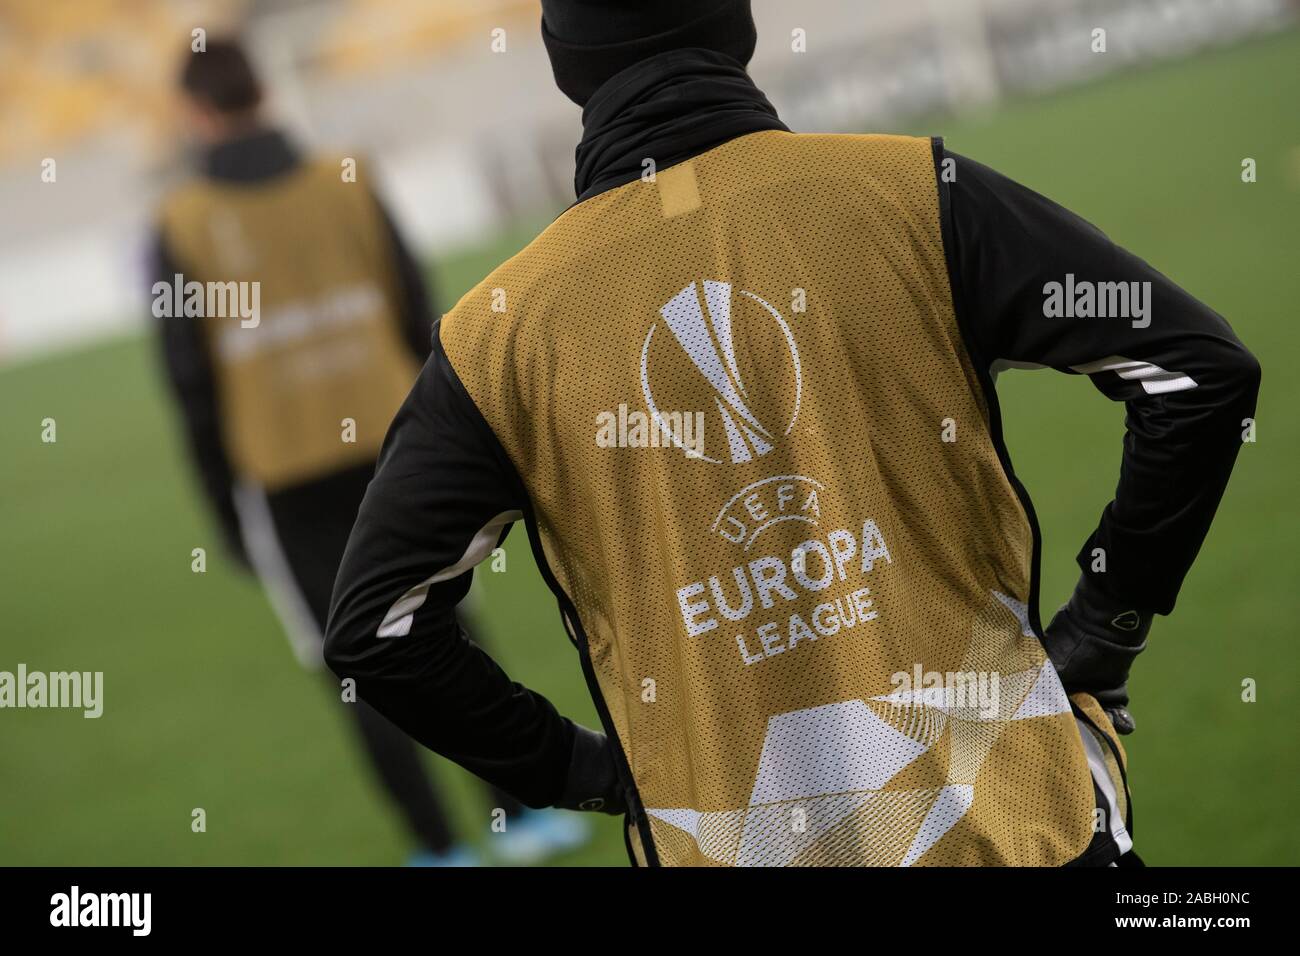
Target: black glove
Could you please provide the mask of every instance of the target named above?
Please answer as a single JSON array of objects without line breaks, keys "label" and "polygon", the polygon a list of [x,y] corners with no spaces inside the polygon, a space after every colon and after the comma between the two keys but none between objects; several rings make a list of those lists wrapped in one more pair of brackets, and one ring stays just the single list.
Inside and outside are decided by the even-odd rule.
[{"label": "black glove", "polygon": [[1133,733],[1135,723],[1128,709],[1127,679],[1132,661],[1145,647],[1152,619],[1152,613],[1119,604],[1101,592],[1083,576],[1068,603],[1057,612],[1045,631],[1045,646],[1067,693],[1084,692],[1096,697],[1120,735]]},{"label": "black glove", "polygon": [[554,806],[564,809],[601,812],[616,815],[627,812],[626,798],[618,775],[612,750],[605,734],[574,724],[575,734],[569,769],[563,793]]}]

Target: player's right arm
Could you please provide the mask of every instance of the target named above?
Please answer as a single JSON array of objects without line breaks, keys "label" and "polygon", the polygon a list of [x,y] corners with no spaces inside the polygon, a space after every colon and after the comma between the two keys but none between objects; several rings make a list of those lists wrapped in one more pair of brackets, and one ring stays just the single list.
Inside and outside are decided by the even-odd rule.
[{"label": "player's right arm", "polygon": [[[173,302],[165,317],[158,319],[158,338],[165,377],[180,411],[191,456],[230,553],[244,568],[249,566],[234,501],[234,479],[221,432],[215,378],[201,320],[186,316],[180,302]],[[165,238],[161,234],[156,237],[152,257],[153,284],[161,283],[171,290],[175,275],[185,272],[168,249]]]},{"label": "player's right arm", "polygon": [[340,678],[355,680],[359,696],[417,741],[533,807],[557,806],[622,812],[622,797],[613,758],[604,736],[562,717],[546,697],[516,683],[459,628],[454,610],[470,588],[472,567],[490,555],[529,506],[521,480],[442,351],[435,325],[433,352],[389,430],[375,475],[363,501],[337,578],[325,644],[325,660]]}]

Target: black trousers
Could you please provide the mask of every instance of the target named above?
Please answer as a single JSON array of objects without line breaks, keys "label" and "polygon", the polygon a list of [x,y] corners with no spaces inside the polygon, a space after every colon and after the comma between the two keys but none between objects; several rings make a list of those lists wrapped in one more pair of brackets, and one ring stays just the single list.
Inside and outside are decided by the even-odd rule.
[{"label": "black trousers", "polygon": [[[322,645],[334,580],[364,492],[374,471],[373,462],[302,485],[268,494],[246,487],[239,489],[238,508],[245,547],[288,633],[298,658],[307,666],[320,666]],[[345,703],[335,684],[331,697],[352,725],[375,776],[394,803],[414,837],[428,850],[442,853],[455,843],[442,801],[424,765],[420,746],[363,701]],[[492,789],[491,805],[514,817],[523,807],[506,793]],[[468,622],[460,610],[462,628]]]}]

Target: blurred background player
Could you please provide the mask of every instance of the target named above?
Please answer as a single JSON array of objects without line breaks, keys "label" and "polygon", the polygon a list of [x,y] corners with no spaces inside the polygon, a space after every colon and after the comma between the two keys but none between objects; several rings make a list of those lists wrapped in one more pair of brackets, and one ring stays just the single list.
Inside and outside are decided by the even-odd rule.
[{"label": "blurred background player", "polygon": [[[262,121],[262,88],[243,49],[235,40],[213,39],[202,52],[189,52],[180,77],[185,124],[195,145],[199,175],[167,196],[162,207],[154,257],[159,331],[166,374],[183,418],[188,443],[230,555],[260,579],[303,665],[319,668],[330,593],[352,522],[374,470],[375,457],[390,420],[430,351],[431,307],[420,269],[354,159],[302,156],[285,134]],[[412,740],[362,701],[343,704],[375,773],[422,848],[410,860],[417,865],[475,865],[477,856],[454,839],[443,807]],[[528,811],[506,793],[493,789],[492,806],[505,810],[506,828],[493,839],[493,854],[507,862],[530,862],[584,842],[587,824],[574,816]],[[246,309],[188,307],[179,291],[187,282],[212,283],[243,292]]]}]

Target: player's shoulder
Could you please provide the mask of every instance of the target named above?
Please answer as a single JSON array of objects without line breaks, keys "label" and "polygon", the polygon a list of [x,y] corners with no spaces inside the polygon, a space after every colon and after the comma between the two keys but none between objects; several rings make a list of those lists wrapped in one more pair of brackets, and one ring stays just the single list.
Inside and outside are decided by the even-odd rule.
[{"label": "player's shoulder", "polygon": [[[613,263],[624,263],[657,253],[646,246],[652,225],[662,219],[662,198],[655,184],[673,180],[675,167],[667,167],[654,177],[640,178],[572,205],[518,253],[508,259],[464,295],[443,320],[442,335],[455,341],[498,336],[505,329],[532,327],[551,315],[569,315],[574,300],[608,278]],[[883,180],[896,176],[933,179],[931,138],[888,134],[802,134],[765,130],[737,138],[687,161],[701,165],[702,175],[725,190],[752,187],[754,182],[812,173],[817,155],[849,174]],[[757,180],[745,177],[746,168],[757,174]],[[759,164],[773,173],[765,177]]]},{"label": "player's shoulder", "polygon": [[721,163],[738,160],[777,162],[808,159],[817,155],[844,154],[859,156],[867,154],[883,157],[916,157],[931,154],[934,137],[872,132],[858,133],[833,132],[829,133],[775,131],[769,130],[749,134],[729,141],[703,154],[698,159]]},{"label": "player's shoulder", "polygon": [[599,225],[602,218],[582,202],[569,208],[519,251],[504,261],[467,292],[442,319],[443,337],[459,337],[490,329],[498,331],[505,327],[514,328],[527,321],[534,321],[550,312],[549,306],[564,300],[567,290],[581,283],[583,274],[600,267],[602,253],[612,238]]},{"label": "player's shoulder", "polygon": [[209,191],[204,180],[197,176],[188,176],[175,184],[163,194],[158,204],[158,212],[161,217],[173,216],[201,205]]},{"label": "player's shoulder", "polygon": [[848,168],[871,172],[875,175],[893,172],[904,174],[917,169],[929,169],[934,165],[935,137],[879,133],[808,133],[795,135],[786,146],[790,151],[802,154],[801,159],[820,157],[830,161],[847,164]]},{"label": "player's shoulder", "polygon": [[213,191],[207,180],[197,176],[190,176],[173,185],[159,200],[155,214],[155,221],[164,234],[173,236],[189,231],[204,219],[213,202]]},{"label": "player's shoulder", "polygon": [[328,150],[314,153],[304,158],[300,164],[301,171],[315,180],[346,185],[354,184],[366,187],[373,181],[372,163],[367,156],[341,150]]}]

